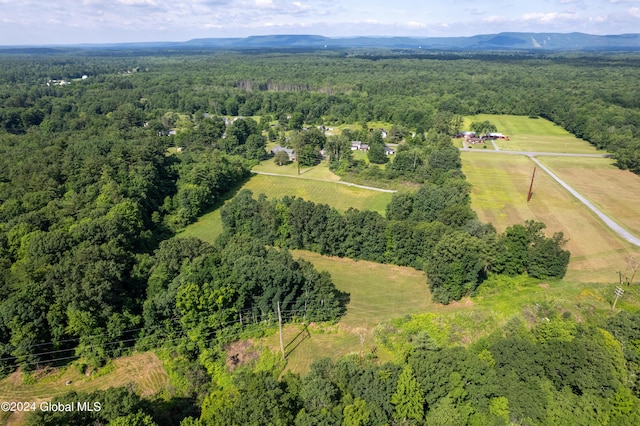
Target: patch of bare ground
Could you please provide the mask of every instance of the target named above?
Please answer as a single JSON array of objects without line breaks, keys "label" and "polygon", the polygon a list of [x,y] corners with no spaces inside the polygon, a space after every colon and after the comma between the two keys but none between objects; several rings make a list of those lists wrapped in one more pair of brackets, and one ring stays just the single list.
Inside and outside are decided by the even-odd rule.
[{"label": "patch of bare ground", "polygon": [[541,287],[545,289],[549,289],[550,288],[549,284],[545,283],[539,283],[538,285]]},{"label": "patch of bare ground", "polygon": [[235,370],[239,367],[258,359],[260,355],[259,351],[253,346],[253,340],[249,339],[250,340],[243,340],[234,342],[228,345],[226,352],[227,356],[226,361],[227,368],[231,371]]}]

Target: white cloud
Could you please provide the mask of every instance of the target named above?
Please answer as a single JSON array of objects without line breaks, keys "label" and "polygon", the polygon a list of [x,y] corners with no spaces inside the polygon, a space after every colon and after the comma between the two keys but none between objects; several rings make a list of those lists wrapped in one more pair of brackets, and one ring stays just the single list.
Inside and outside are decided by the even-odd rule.
[{"label": "white cloud", "polygon": [[428,27],[427,26],[425,23],[414,21],[409,21],[411,22],[407,22],[406,26],[413,29],[424,28]]}]

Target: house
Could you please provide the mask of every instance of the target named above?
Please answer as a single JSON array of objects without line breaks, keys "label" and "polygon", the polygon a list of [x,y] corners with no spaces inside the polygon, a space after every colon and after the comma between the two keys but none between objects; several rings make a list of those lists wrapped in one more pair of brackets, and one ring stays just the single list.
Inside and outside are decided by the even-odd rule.
[{"label": "house", "polygon": [[292,149],[282,147],[278,145],[276,145],[271,151],[271,153],[275,155],[278,152],[282,151],[286,152],[289,158],[289,161],[295,161],[296,159],[295,155],[295,151]]},{"label": "house", "polygon": [[471,138],[466,138],[466,142],[472,144],[476,144],[485,143],[485,139],[477,137],[469,137]]},{"label": "house", "polygon": [[383,128],[380,129],[380,130],[382,138],[387,138],[388,136],[388,132]]},{"label": "house", "polygon": [[351,144],[351,150],[356,151],[358,150],[363,151],[368,151],[369,149],[369,145],[361,142],[359,141],[352,141]]},{"label": "house", "polygon": [[395,154],[395,151],[391,148],[385,145],[384,149],[385,151],[385,155],[391,155]]}]

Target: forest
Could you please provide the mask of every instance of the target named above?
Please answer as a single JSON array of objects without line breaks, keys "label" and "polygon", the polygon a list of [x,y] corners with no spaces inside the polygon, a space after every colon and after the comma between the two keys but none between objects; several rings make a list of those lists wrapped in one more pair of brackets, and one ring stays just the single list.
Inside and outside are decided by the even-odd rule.
[{"label": "forest", "polygon": [[[168,350],[175,364],[171,374],[189,382],[174,394],[150,401],[125,388],[114,388],[95,395],[68,394],[53,401],[101,398],[112,407],[99,413],[32,413],[28,424],[302,424],[637,424],[640,401],[637,313],[624,312],[585,324],[549,306],[529,325],[516,318],[490,336],[462,346],[441,347],[424,330],[410,334],[394,362],[379,363],[374,356],[319,360],[306,375],[282,373],[283,365],[225,371],[225,345],[238,339],[259,337],[272,332],[280,311],[286,323],[335,322],[348,310],[349,295],[337,289],[330,274],[291,254],[290,250],[306,250],[326,255],[422,269],[433,300],[445,305],[476,293],[485,280],[524,276],[539,279],[562,279],[570,259],[562,232],[545,235],[545,224],[531,220],[499,232],[490,224],[480,223],[470,205],[470,187],[462,171],[459,151],[450,139],[462,130],[463,116],[487,113],[546,118],[613,156],[618,167],[640,174],[640,59],[632,54],[426,53],[409,56],[397,51],[255,52],[183,51],[79,51],[43,54],[3,53],[0,59],[0,372],[4,377],[19,369],[24,374],[47,367],[74,367],[90,375],[116,357],[147,350]],[[332,171],[345,180],[381,186],[401,185],[383,214],[353,209],[344,212],[291,195],[275,200],[238,188],[251,177],[251,168],[268,157],[267,143],[296,148],[301,163],[314,164],[323,150]],[[220,209],[224,232],[214,244],[175,234],[213,209]],[[381,133],[371,122],[391,123],[388,139],[400,144],[392,162],[385,156]],[[369,143],[368,161],[355,158],[349,145],[353,139]],[[351,124],[339,134],[328,136],[318,128]]]}]

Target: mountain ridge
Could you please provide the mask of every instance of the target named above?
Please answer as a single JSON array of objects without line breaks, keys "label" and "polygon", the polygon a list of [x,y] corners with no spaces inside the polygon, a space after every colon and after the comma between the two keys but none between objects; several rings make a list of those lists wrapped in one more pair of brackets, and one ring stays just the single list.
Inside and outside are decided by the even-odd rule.
[{"label": "mountain ridge", "polygon": [[86,48],[126,48],[130,49],[143,48],[211,48],[241,50],[248,49],[290,48],[307,49],[381,48],[402,49],[451,50],[528,50],[565,51],[640,50],[640,33],[596,35],[578,32],[566,33],[501,32],[492,34],[480,34],[472,36],[438,37],[384,36],[328,37],[320,35],[302,35],[292,34],[221,38],[197,38],[180,42],[171,41],[62,45],[14,46],[0,46],[4,49],[40,49],[46,47],[71,48],[75,47]]}]

